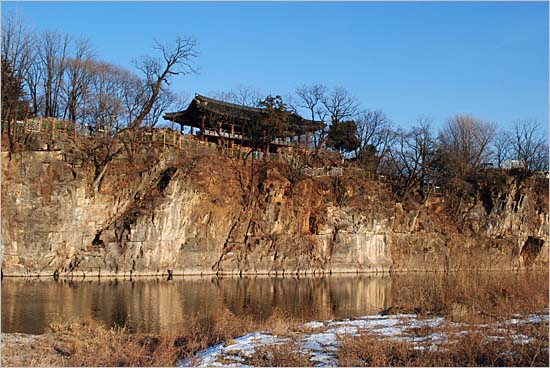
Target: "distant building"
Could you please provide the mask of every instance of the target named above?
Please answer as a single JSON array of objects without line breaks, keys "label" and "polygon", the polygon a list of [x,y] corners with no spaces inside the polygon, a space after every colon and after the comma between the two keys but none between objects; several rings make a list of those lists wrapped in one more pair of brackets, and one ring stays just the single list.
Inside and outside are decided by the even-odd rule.
[{"label": "distant building", "polygon": [[508,169],[523,168],[523,165],[520,160],[507,160],[502,163],[502,168]]},{"label": "distant building", "polygon": [[[221,101],[196,94],[186,110],[164,114],[164,119],[175,122],[181,125],[182,133],[185,127],[190,127],[191,134],[200,140],[206,142],[213,142],[217,144],[228,144],[232,146],[236,144],[247,147],[252,147],[254,142],[247,134],[254,125],[266,118],[266,109],[249,107]],[[308,145],[310,136],[314,132],[324,128],[324,123],[314,122],[303,118],[297,114],[289,112],[287,116],[286,129],[280,136],[272,137],[272,141],[259,148],[264,152],[278,152],[281,148],[292,145],[296,142],[302,142]]]}]

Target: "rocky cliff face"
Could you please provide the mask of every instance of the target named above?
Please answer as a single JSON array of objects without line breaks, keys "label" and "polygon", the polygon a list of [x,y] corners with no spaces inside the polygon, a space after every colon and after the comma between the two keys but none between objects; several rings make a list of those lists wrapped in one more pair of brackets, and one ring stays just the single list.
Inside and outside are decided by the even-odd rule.
[{"label": "rocky cliff face", "polygon": [[548,198],[548,180],[503,176],[499,180],[479,184],[471,195],[465,195],[458,201],[449,197],[435,197],[424,203],[396,203],[385,184],[365,180],[359,172],[339,176],[303,177],[298,180],[288,174],[289,166],[281,162],[256,163],[254,170],[238,161],[220,157],[214,149],[195,148],[175,152],[147,146],[131,160],[121,158],[110,163],[98,189],[94,188],[95,167],[77,147],[65,145],[62,150],[26,151],[2,156],[2,268],[4,275],[117,275],[160,274],[241,273],[351,272],[405,270],[490,269],[515,269],[547,262]]}]

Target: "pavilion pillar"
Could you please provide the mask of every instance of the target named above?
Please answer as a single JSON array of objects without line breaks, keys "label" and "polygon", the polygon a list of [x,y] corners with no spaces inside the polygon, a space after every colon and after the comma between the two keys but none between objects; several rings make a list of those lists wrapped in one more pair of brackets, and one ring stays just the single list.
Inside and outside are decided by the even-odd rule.
[{"label": "pavilion pillar", "polygon": [[230,144],[231,148],[233,148],[234,142],[234,135],[235,129],[234,124],[231,124],[231,129]]},{"label": "pavilion pillar", "polygon": [[190,126],[190,135],[193,136],[194,134],[194,127],[192,126]]},{"label": "pavilion pillar", "polygon": [[310,138],[310,132],[308,132],[307,131],[305,140],[306,148],[309,148]]},{"label": "pavilion pillar", "polygon": [[204,142],[206,140],[205,135],[205,121],[206,117],[204,115],[201,120],[201,140]]},{"label": "pavilion pillar", "polygon": [[218,145],[221,145],[222,143],[222,123],[220,123],[222,122],[218,123],[218,135],[217,142],[218,140]]}]

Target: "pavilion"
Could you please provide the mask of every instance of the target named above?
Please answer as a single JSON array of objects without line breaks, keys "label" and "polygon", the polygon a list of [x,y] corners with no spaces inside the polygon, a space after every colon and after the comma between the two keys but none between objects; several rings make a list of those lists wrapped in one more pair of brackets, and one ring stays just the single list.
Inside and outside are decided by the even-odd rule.
[{"label": "pavilion", "polygon": [[[217,100],[197,94],[186,110],[164,114],[164,119],[180,124],[182,133],[185,127],[190,127],[191,135],[204,142],[213,142],[219,145],[227,145],[231,147],[236,144],[246,147],[254,148],[253,138],[248,136],[255,124],[264,121],[267,117],[266,109],[244,106]],[[286,121],[284,132],[280,132],[277,136],[271,137],[269,142],[257,148],[266,153],[273,153],[278,152],[284,147],[293,146],[297,143],[304,143],[308,148],[311,134],[324,128],[325,123],[306,120],[294,112],[285,113]]]}]

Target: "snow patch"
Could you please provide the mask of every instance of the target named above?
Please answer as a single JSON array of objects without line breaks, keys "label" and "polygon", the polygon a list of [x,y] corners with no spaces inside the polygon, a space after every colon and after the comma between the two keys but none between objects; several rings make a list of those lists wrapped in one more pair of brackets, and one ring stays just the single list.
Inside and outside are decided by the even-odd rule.
[{"label": "snow patch", "polygon": [[[339,339],[344,336],[356,336],[367,333],[399,341],[407,341],[418,345],[413,348],[420,350],[437,350],[441,344],[449,342],[450,338],[468,334],[467,330],[461,330],[448,334],[441,332],[432,332],[422,336],[411,336],[411,330],[421,328],[438,328],[444,324],[456,328],[461,328],[464,324],[448,321],[443,317],[439,317],[420,319],[415,314],[399,314],[395,315],[371,315],[337,321],[314,321],[303,324],[301,328],[318,329],[325,329],[315,333],[303,334],[297,337],[283,337],[275,336],[268,332],[256,332],[247,334],[232,340],[228,346],[223,343],[217,344],[203,351],[197,353],[193,359],[186,359],[179,362],[178,366],[229,366],[246,367],[246,357],[250,357],[259,348],[266,345],[278,345],[296,343],[298,353],[309,356],[309,360],[316,366],[337,366],[338,362],[336,352]],[[550,321],[548,314],[540,315],[532,314],[525,317],[516,316],[512,319],[495,324],[500,328],[498,332],[512,332],[513,343],[526,344],[532,341],[531,337],[510,330],[511,326],[526,323],[541,323]],[[500,336],[487,336],[488,339],[499,340],[504,338]],[[488,324],[479,324],[480,329],[487,328]]]}]

